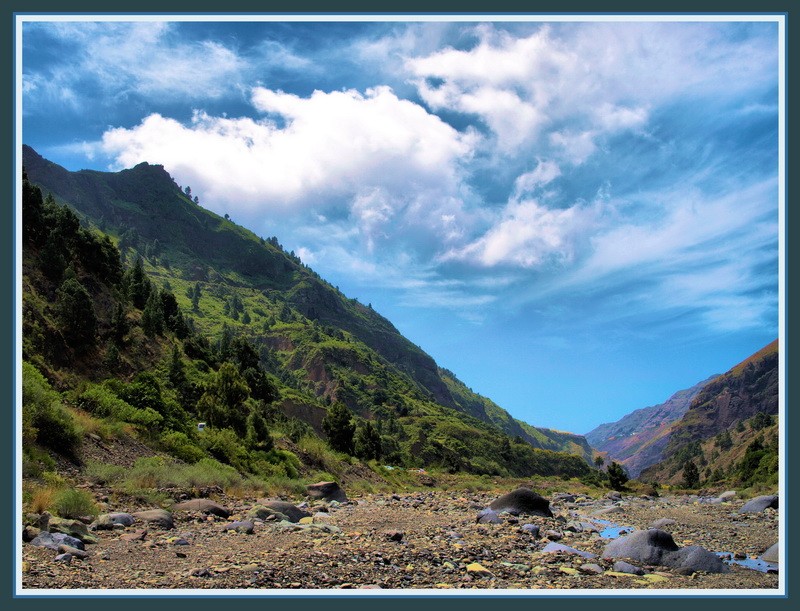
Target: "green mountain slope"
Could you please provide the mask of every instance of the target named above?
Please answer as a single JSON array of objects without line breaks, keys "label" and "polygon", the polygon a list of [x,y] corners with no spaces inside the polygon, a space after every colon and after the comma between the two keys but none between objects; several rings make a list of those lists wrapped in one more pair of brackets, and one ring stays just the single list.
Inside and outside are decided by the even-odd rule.
[{"label": "green mountain slope", "polygon": [[[548,432],[514,420],[502,409],[470,391],[452,376],[443,375],[433,360],[370,307],[345,297],[291,254],[284,252],[276,238],[264,239],[202,208],[181,189],[161,166],[145,164],[117,173],[87,171],[69,172],[24,147],[24,165],[31,181],[73,208],[84,221],[111,236],[129,267],[140,257],[143,270],[157,287],[170,293],[196,339],[181,342],[188,358],[209,361],[208,353],[224,353],[237,338],[245,338],[258,355],[259,366],[271,376],[279,394],[274,403],[287,415],[298,417],[319,432],[328,405],[343,402],[358,418],[375,421],[394,444],[386,453],[391,460],[484,472],[582,471],[565,456],[544,450],[563,450],[586,458],[588,445],[580,437]],[[131,361],[128,373],[134,373],[138,366]],[[531,446],[541,449],[539,454],[531,454]]]},{"label": "green mountain slope", "polygon": [[[708,470],[710,476],[717,470],[728,469],[728,475],[743,481],[752,480],[752,473],[738,474],[731,472],[732,456],[738,457],[760,436],[759,444],[774,448],[774,452],[763,450],[767,455],[761,475],[765,481],[777,476],[777,428],[774,417],[778,412],[779,388],[779,346],[776,340],[725,373],[708,382],[695,397],[685,415],[671,425],[663,451],[663,460],[643,470],[641,479],[675,483],[681,480],[683,467],[691,460],[701,471]],[[731,435],[735,435],[737,444],[734,448]],[[766,433],[769,440],[763,440]]]}]

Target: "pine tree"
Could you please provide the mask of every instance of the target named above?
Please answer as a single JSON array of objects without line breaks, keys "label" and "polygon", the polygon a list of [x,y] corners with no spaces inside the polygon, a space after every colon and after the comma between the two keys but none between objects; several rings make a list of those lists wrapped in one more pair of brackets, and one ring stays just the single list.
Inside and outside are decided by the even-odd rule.
[{"label": "pine tree", "polygon": [[353,440],[354,455],[364,460],[379,459],[381,456],[381,439],[379,433],[370,421],[366,421],[363,425],[359,426],[355,433]]},{"label": "pine tree", "polygon": [[57,317],[64,337],[77,353],[84,352],[94,345],[96,336],[97,324],[97,318],[94,310],[92,298],[86,289],[78,280],[70,267],[66,278],[57,291],[56,304]]},{"label": "pine tree", "polygon": [[699,485],[700,476],[698,468],[694,462],[690,460],[685,463],[683,471],[683,483],[686,488],[695,488]]},{"label": "pine tree", "polygon": [[148,337],[152,337],[162,334],[164,329],[164,318],[161,300],[156,290],[151,290],[144,308],[141,321],[143,330]]},{"label": "pine tree", "polygon": [[336,402],[328,409],[327,413],[322,422],[322,427],[323,431],[327,437],[329,445],[335,450],[349,454],[353,454],[353,439],[355,431],[355,426],[351,419],[351,414],[348,408],[340,402]]},{"label": "pine tree", "polygon": [[618,491],[622,490],[629,479],[622,466],[613,461],[608,467],[607,472],[609,479],[609,484],[612,489]]}]

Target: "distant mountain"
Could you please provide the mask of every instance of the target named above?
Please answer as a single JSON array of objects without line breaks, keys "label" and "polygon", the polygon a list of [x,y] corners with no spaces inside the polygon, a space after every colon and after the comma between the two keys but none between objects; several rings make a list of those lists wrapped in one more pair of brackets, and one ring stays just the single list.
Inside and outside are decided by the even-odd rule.
[{"label": "distant mountain", "polygon": [[694,399],[690,407],[681,419],[675,422],[671,428],[664,451],[664,460],[642,471],[641,478],[659,481],[668,481],[675,478],[686,462],[696,458],[704,467],[707,463],[714,468],[713,459],[702,452],[702,445],[711,439],[737,428],[742,428],[742,423],[760,415],[773,416],[778,413],[779,387],[779,347],[777,339],[725,373],[706,384]]},{"label": "distant mountain", "polygon": [[370,306],[349,298],[321,278],[292,253],[285,252],[276,237],[263,238],[201,207],[189,188],[180,188],[162,166],[143,163],[122,172],[68,171],[23,146],[23,165],[30,181],[74,209],[83,222],[110,236],[130,266],[139,257],[150,280],[173,293],[191,328],[217,342],[228,342],[232,336],[244,336],[258,349],[261,365],[280,384],[280,407],[286,414],[303,419],[319,432],[322,417],[332,402],[342,402],[356,415],[365,419],[399,422],[403,432],[399,437],[406,455],[429,464],[448,464],[488,473],[505,468],[522,472],[535,462],[545,471],[548,459],[555,465],[564,459],[554,454],[519,455],[517,444],[590,458],[591,451],[583,436],[540,429],[515,419],[493,402],[472,392],[451,373],[439,368],[434,360]]},{"label": "distant mountain", "polygon": [[585,435],[586,439],[592,447],[625,467],[631,477],[636,478],[642,470],[662,460],[672,425],[684,415],[695,397],[715,376],[712,376],[688,389],[678,391],[662,404],[638,409],[615,422],[602,424]]}]

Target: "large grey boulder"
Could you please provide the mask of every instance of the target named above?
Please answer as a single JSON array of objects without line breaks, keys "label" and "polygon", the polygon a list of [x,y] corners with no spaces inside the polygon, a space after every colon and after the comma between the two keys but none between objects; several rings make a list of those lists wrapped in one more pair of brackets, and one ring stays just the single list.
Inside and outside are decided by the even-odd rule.
[{"label": "large grey boulder", "polygon": [[549,506],[549,501],[538,494],[527,488],[522,487],[517,489],[502,496],[490,503],[489,507],[496,512],[507,512],[513,515],[518,515],[522,514],[535,515],[552,518],[553,514]]},{"label": "large grey boulder", "polygon": [[221,517],[226,518],[230,516],[231,512],[227,509],[219,504],[209,499],[201,498],[197,498],[177,503],[173,507],[173,511],[190,511],[211,514]]},{"label": "large grey boulder", "polygon": [[713,553],[699,546],[679,547],[668,532],[657,529],[650,529],[635,532],[610,542],[603,551],[603,557],[607,559],[626,558],[646,564],[657,565],[673,568],[684,573],[703,571],[711,573],[721,573],[728,572],[728,567]]},{"label": "large grey boulder", "polygon": [[85,550],[85,546],[82,540],[63,533],[56,532],[52,533],[43,531],[29,543],[38,547],[44,547],[58,552],[60,546],[65,545],[81,550]]},{"label": "large grey boulder", "polygon": [[261,506],[269,510],[280,513],[286,516],[290,522],[295,523],[299,522],[303,517],[311,517],[310,513],[302,509],[291,503],[285,501],[266,499],[259,499],[255,508]]},{"label": "large grey boulder", "polygon": [[133,517],[148,524],[149,525],[159,527],[168,530],[174,528],[174,521],[171,513],[163,509],[152,509],[132,513]]},{"label": "large grey boulder", "polygon": [[347,502],[348,499],[343,489],[335,482],[318,482],[318,483],[307,485],[306,490],[309,497],[313,499],[321,499],[331,501],[336,501],[342,503]]},{"label": "large grey boulder", "polygon": [[121,512],[112,512],[114,513],[101,514],[96,519],[89,527],[98,530],[112,530],[118,525],[125,527],[132,526],[135,520],[132,514]]},{"label": "large grey boulder", "polygon": [[756,513],[761,512],[769,508],[778,509],[778,495],[765,495],[763,496],[755,497],[749,501],[740,509],[740,513]]}]

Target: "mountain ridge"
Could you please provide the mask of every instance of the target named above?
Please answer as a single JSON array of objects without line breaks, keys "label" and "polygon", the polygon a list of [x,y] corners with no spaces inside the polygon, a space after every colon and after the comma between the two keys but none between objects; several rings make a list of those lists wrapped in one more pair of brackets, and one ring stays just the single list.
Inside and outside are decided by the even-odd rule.
[{"label": "mountain ridge", "polygon": [[[205,209],[183,192],[162,166],[143,163],[121,172],[69,171],[43,158],[25,145],[22,159],[30,180],[72,207],[92,224],[110,233],[127,256],[151,253],[151,257],[145,257],[150,276],[175,286],[190,288],[192,282],[222,302],[239,289],[256,300],[274,299],[321,329],[336,328],[353,335],[376,353],[376,357],[357,353],[352,359],[364,359],[371,374],[381,371],[380,360],[397,367],[425,397],[445,407],[473,417],[541,449],[566,450],[589,461],[592,451],[582,436],[550,432],[517,420],[487,399],[469,391],[455,376],[445,377],[432,358],[400,334],[392,323],[369,307],[345,297],[290,253],[285,253],[276,238],[265,239]],[[318,399],[346,400],[357,412],[365,394],[376,393],[377,387],[349,389],[340,378],[334,384],[318,361],[314,374],[304,384],[313,385]],[[266,342],[285,343],[288,327],[279,321],[261,334]],[[170,230],[176,222],[187,229],[174,244]],[[184,311],[191,311],[190,300],[177,290],[176,298]],[[208,320],[198,313],[196,323],[203,326]],[[248,303],[255,313],[259,306]]]}]

